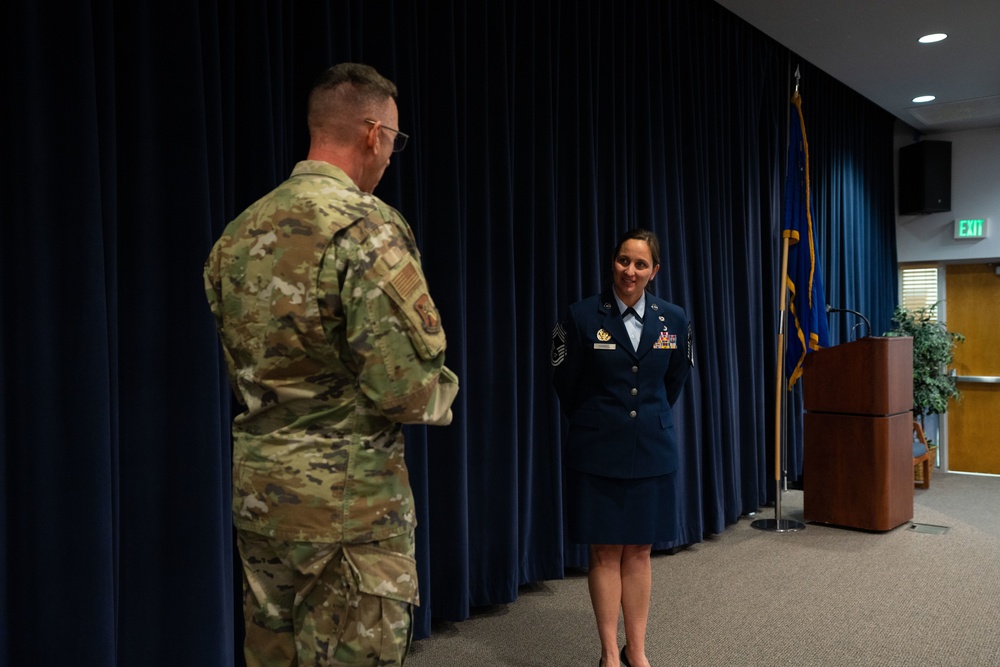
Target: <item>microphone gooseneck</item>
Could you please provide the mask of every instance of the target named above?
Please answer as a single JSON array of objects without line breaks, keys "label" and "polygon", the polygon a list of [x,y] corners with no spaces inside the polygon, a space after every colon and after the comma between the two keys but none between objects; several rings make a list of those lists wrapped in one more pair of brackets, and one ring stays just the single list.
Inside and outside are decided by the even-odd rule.
[{"label": "microphone gooseneck", "polygon": [[871,336],[871,326],[869,320],[861,313],[855,310],[843,308],[834,308],[827,303],[826,310],[827,313],[849,313],[853,314],[862,320],[866,326],[866,331],[865,336]]}]

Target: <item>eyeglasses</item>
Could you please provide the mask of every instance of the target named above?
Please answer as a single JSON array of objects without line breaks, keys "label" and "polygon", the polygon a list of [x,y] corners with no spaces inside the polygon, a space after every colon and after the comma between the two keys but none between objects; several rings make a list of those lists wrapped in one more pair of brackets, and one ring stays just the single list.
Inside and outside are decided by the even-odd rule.
[{"label": "eyeglasses", "polygon": [[[394,138],[392,152],[400,152],[405,148],[409,135],[400,131],[400,130],[382,124],[381,128],[395,133]],[[377,121],[370,119],[365,119],[365,122],[370,124],[375,125]]]}]

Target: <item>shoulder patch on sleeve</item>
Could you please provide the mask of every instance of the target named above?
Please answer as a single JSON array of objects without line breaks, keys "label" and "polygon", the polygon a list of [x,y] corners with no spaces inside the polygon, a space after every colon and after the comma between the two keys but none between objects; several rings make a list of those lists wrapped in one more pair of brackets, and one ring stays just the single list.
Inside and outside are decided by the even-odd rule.
[{"label": "shoulder patch on sleeve", "polygon": [[429,334],[437,334],[441,330],[439,317],[432,301],[428,293],[423,293],[418,297],[414,303],[414,308],[421,319],[424,331]]},{"label": "shoulder patch on sleeve", "polygon": [[694,367],[695,363],[694,357],[693,338],[693,326],[689,321],[687,329],[687,356],[691,367]]},{"label": "shoulder patch on sleeve", "polygon": [[445,335],[440,323],[440,317],[427,288],[426,282],[420,267],[410,255],[391,275],[385,285],[384,291],[392,299],[403,316],[413,345],[422,358],[431,359],[440,354],[446,347]]},{"label": "shoulder patch on sleeve", "polygon": [[561,365],[565,360],[567,355],[566,336],[565,328],[561,322],[557,322],[553,330],[550,357],[550,362],[553,367]]},{"label": "shoulder patch on sleeve", "polygon": [[416,289],[423,283],[422,278],[413,263],[408,262],[404,267],[391,278],[390,283],[403,300],[408,300]]}]

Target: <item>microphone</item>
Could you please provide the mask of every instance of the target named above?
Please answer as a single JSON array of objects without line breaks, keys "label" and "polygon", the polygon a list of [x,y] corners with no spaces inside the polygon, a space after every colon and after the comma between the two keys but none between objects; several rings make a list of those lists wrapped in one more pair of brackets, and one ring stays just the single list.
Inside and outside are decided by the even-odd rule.
[{"label": "microphone", "polygon": [[834,308],[827,303],[826,310],[827,313],[851,313],[863,320],[866,326],[866,336],[871,336],[871,326],[869,320],[861,313],[855,310],[843,308]]}]

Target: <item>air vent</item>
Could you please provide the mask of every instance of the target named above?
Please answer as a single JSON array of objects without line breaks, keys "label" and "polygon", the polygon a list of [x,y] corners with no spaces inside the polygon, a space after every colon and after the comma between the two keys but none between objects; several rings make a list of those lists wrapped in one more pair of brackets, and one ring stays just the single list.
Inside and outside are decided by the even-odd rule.
[{"label": "air vent", "polygon": [[926,128],[943,129],[966,129],[990,126],[1000,123],[1000,96],[985,97],[909,108],[906,110]]}]

